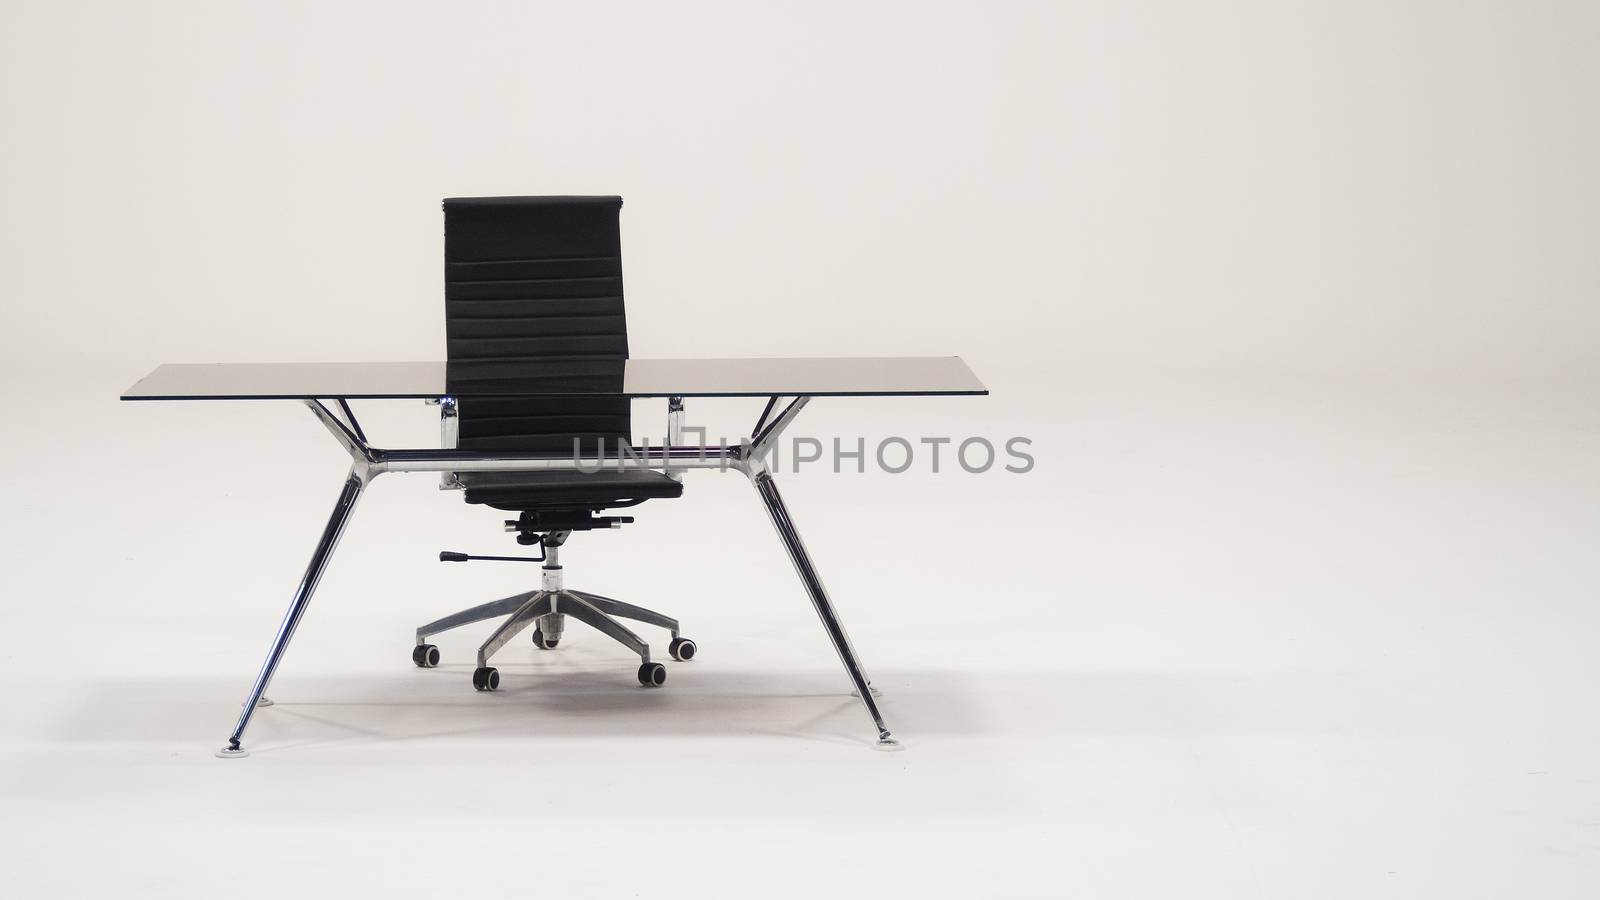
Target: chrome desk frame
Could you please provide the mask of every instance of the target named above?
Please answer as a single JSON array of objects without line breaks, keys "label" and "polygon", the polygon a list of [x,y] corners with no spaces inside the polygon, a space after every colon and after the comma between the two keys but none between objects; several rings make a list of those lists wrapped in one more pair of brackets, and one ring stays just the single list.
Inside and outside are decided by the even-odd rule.
[{"label": "chrome desk frame", "polygon": [[[602,465],[618,465],[618,459],[537,456],[503,451],[483,452],[455,449],[427,450],[384,450],[370,446],[347,401],[335,400],[343,419],[320,400],[303,401],[353,459],[350,471],[225,747],[216,753],[223,758],[248,756],[241,742],[257,708],[271,704],[264,695],[364,490],[379,475],[389,472],[439,472],[516,471],[583,468],[591,471]],[[760,496],[859,699],[876,726],[878,748],[898,749],[900,745],[887,727],[874,699],[877,692],[871,685],[785,505],[766,460],[777,439],[809,402],[810,396],[797,396],[780,412],[769,419],[780,397],[772,396],[752,430],[752,436],[737,446],[682,446],[677,443],[681,436],[682,397],[670,397],[668,437],[666,446],[631,448],[621,453],[629,466],[642,464],[674,474],[685,468],[737,469],[747,475]],[[447,444],[454,424],[455,398],[438,397]]]}]

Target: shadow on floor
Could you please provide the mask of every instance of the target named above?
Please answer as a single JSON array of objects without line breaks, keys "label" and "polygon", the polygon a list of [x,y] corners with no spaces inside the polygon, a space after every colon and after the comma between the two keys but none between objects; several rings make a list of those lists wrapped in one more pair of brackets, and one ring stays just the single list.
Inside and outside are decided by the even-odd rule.
[{"label": "shadow on floor", "polygon": [[[641,688],[615,667],[547,673],[532,665],[501,665],[502,689],[492,693],[475,692],[470,685],[471,666],[450,666],[349,680],[310,677],[280,678],[269,693],[275,705],[257,711],[245,740],[253,753],[334,742],[405,741],[461,736],[513,739],[602,739],[615,736],[772,736],[807,741],[870,745],[877,735],[865,710],[838,674],[717,671],[709,678],[674,667],[668,686]],[[232,728],[246,684],[242,679],[83,682],[53,720],[50,737],[60,741],[187,742],[219,746]],[[885,672],[875,675],[881,709],[892,730],[908,729],[922,736],[981,733],[985,727],[980,705],[962,675],[949,672]]]},{"label": "shadow on floor", "polygon": [[[308,746],[468,737],[517,742],[645,737],[759,737],[871,747],[877,733],[839,671],[738,670],[695,663],[674,665],[665,688],[640,688],[626,668],[574,658],[503,664],[501,690],[482,694],[471,689],[469,664],[356,675],[297,674],[280,678],[269,692],[277,705],[258,711],[245,742],[254,753]],[[1270,672],[881,669],[874,671],[883,716],[895,735],[910,744],[1014,740],[1126,737],[1181,738],[1246,735],[1318,735],[1356,729],[1390,736],[1456,730],[1470,726],[1440,715],[1431,699],[1440,686],[1316,671]],[[36,736],[69,744],[103,741],[221,746],[237,716],[247,678],[69,681],[33,698],[49,711]]]}]

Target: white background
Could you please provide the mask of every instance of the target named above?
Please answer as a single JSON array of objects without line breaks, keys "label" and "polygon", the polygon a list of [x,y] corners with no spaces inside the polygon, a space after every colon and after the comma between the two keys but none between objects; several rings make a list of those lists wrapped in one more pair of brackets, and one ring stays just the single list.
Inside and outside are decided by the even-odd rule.
[{"label": "white background", "polygon": [[[1594,658],[1600,221],[1600,9],[1591,3],[492,4],[306,3],[3,3],[3,61],[0,372],[6,392],[0,694],[0,877],[19,897],[558,892],[568,896],[854,896],[1583,897],[1600,888]],[[737,474],[691,473],[683,501],[647,505],[628,530],[574,539],[565,556],[570,584],[676,613],[704,651],[657,692],[637,689],[625,653],[578,629],[555,655],[518,641],[502,653],[503,691],[479,696],[467,685],[476,628],[444,636],[445,667],[421,672],[406,660],[416,623],[529,585],[532,568],[437,565],[437,549],[510,552],[496,513],[466,506],[421,475],[380,479],[363,503],[249,739],[249,760],[214,760],[342,477],[341,454],[304,409],[286,403],[118,404],[116,395],[159,362],[429,359],[443,356],[440,197],[521,194],[620,193],[634,356],[963,355],[994,392],[990,398],[817,401],[798,428],[817,437],[1030,436],[1039,466],[1029,475],[784,473],[785,495],[909,750],[881,755],[753,493]],[[426,444],[437,426],[420,402],[357,405],[378,443]],[[758,402],[692,402],[690,421],[736,436]],[[636,430],[659,436],[660,404],[637,404]]]}]

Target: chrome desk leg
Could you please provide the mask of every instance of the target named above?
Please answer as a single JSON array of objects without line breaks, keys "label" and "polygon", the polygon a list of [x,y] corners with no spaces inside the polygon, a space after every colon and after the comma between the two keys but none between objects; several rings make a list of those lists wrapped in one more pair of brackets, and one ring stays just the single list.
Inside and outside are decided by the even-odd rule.
[{"label": "chrome desk leg", "polygon": [[302,617],[370,476],[364,467],[358,466],[352,468],[313,554],[246,700],[242,712],[226,746],[217,752],[217,756],[225,758],[243,757],[249,754],[241,746],[242,737],[258,706],[267,705],[260,702]]},{"label": "chrome desk leg", "polygon": [[771,473],[763,468],[754,472],[751,477],[806,589],[817,613],[855,688],[855,693],[872,719],[878,731],[877,747],[897,750],[900,746],[885,724],[874,699],[874,691],[860,665],[851,641],[832,604],[782,499]]}]

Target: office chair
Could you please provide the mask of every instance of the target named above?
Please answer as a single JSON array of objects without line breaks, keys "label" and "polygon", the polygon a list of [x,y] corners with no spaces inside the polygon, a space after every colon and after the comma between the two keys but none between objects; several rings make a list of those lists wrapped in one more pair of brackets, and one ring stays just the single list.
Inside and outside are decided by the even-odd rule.
[{"label": "office chair", "polygon": [[[550,386],[554,393],[619,392],[627,346],[620,253],[619,197],[504,197],[445,199],[447,387],[453,396],[440,399],[443,442],[447,448],[547,453],[552,456],[605,456],[605,446],[632,446],[630,400],[614,396],[569,396],[530,398],[470,396],[473,390],[501,381]],[[488,660],[529,625],[536,648],[553,651],[562,640],[567,616],[599,630],[639,655],[638,681],[649,688],[665,683],[666,667],[651,660],[649,645],[617,619],[630,619],[670,630],[669,655],[683,662],[696,656],[696,643],[680,635],[676,619],[620,601],[564,587],[559,552],[573,532],[618,527],[634,520],[627,516],[597,516],[601,511],[682,495],[681,474],[606,465],[598,471],[447,472],[442,487],[463,489],[465,502],[520,514],[504,523],[522,545],[542,548],[538,557],[478,557],[448,551],[440,553],[441,562],[518,559],[543,563],[540,588],[448,615],[417,629],[413,663],[428,669],[440,663],[439,649],[426,639],[446,630],[497,617],[507,617],[479,648],[472,685],[479,691],[497,690],[501,676]],[[675,398],[669,402],[669,423],[682,404]]]}]

